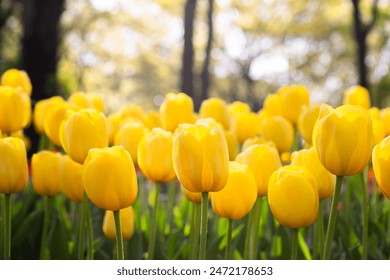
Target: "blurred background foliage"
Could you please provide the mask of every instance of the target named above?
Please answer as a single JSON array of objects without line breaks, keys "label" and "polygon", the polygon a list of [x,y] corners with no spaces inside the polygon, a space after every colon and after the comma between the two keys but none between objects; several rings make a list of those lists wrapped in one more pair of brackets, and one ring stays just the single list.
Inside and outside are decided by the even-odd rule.
[{"label": "blurred background foliage", "polygon": [[[31,76],[34,88],[33,99],[37,100],[56,94],[66,96],[75,91],[96,92],[104,97],[108,112],[116,110],[124,103],[132,102],[150,109],[158,107],[166,93],[184,91],[194,98],[196,108],[205,97],[219,96],[228,101],[241,100],[251,104],[254,111],[259,109],[266,94],[275,92],[281,85],[296,83],[306,85],[311,93],[312,102],[326,102],[332,105],[339,104],[343,90],[354,84],[366,85],[371,91],[374,105],[381,107],[390,104],[387,96],[390,86],[390,0],[333,0],[325,1],[303,0],[143,0],[0,0],[0,73],[9,67],[25,68]],[[193,37],[190,32],[193,22]]]}]

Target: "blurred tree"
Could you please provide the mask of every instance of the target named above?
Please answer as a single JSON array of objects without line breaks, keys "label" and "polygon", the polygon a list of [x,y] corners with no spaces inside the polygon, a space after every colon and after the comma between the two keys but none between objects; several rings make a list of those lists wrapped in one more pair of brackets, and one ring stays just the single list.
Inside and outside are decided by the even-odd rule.
[{"label": "blurred tree", "polygon": [[[21,68],[25,69],[29,75],[33,86],[32,97],[32,101],[37,101],[57,94],[57,70],[58,56],[59,34],[59,23],[60,17],[64,9],[64,0],[22,0],[23,6],[23,30],[22,47]],[[39,137],[31,126],[27,131],[27,134],[30,138],[32,145],[30,153],[34,153],[37,149],[38,145]]]},{"label": "blurred tree", "polygon": [[194,55],[193,37],[194,31],[194,25],[196,10],[196,6],[197,0],[187,0],[185,4],[184,13],[184,46],[182,58],[181,81],[181,91],[187,94],[195,100],[196,100],[194,89],[193,81],[194,79],[193,75]]}]

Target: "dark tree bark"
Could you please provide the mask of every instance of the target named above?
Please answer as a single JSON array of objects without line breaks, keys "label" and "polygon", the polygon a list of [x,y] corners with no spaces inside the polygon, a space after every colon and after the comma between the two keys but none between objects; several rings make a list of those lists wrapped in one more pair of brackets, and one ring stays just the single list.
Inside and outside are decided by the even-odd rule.
[{"label": "dark tree bark", "polygon": [[202,86],[200,99],[196,107],[198,110],[201,102],[209,97],[210,77],[209,69],[212,46],[212,45],[214,33],[213,24],[214,2],[214,0],[208,0],[209,7],[207,16],[208,22],[208,38],[206,47],[205,52],[205,58],[201,74]]},{"label": "dark tree bark", "polygon": [[374,0],[372,6],[372,14],[371,21],[367,23],[363,22],[360,10],[360,0],[352,0],[353,10],[353,18],[354,36],[356,45],[357,53],[357,64],[359,80],[359,84],[364,87],[369,88],[368,74],[368,69],[365,60],[367,53],[368,48],[367,43],[367,39],[368,35],[372,29],[376,21],[378,13],[378,0]]},{"label": "dark tree bark", "polygon": [[14,6],[15,6],[15,1],[9,2],[2,0],[0,0],[0,64],[1,62],[0,68],[2,71],[7,70],[2,67],[8,67],[4,65],[7,63],[3,61],[3,56],[2,51],[4,47],[3,44],[3,29],[9,17],[12,15]]},{"label": "dark tree bark", "polygon": [[[58,58],[59,30],[59,23],[60,17],[64,9],[64,4],[65,0],[23,0],[23,28],[21,68],[25,70],[30,77],[33,86],[32,97],[33,103],[39,100],[44,99],[57,94],[57,87],[56,78]],[[31,154],[37,150],[38,137],[33,128],[29,128],[27,133],[31,140],[32,144]]]},{"label": "dark tree bark", "polygon": [[196,103],[196,98],[194,93],[193,80],[193,71],[194,57],[193,38],[194,24],[195,18],[196,4],[197,0],[187,0],[185,5],[184,14],[184,47],[182,59],[181,82],[181,91],[187,94],[194,99]]}]

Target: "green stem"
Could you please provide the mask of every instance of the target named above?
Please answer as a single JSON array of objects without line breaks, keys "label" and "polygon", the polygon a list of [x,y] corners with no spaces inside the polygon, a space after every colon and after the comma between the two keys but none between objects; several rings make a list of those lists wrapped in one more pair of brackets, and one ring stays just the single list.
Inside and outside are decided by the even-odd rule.
[{"label": "green stem", "polygon": [[80,206],[79,211],[80,211],[79,220],[80,225],[78,235],[79,233],[78,242],[78,259],[83,261],[84,257],[85,235],[86,223],[86,206],[88,203],[88,198],[85,192],[84,195],[82,203]]},{"label": "green stem", "polygon": [[368,190],[365,177],[365,168],[360,174],[361,183],[362,189],[362,214],[363,230],[362,235],[363,233],[362,240],[363,251],[362,254],[362,260],[367,260],[368,252],[368,210],[369,212],[368,205]]},{"label": "green stem", "polygon": [[297,260],[298,242],[298,238],[299,228],[294,228],[296,229],[291,229],[292,231],[292,243],[291,256],[291,260]]},{"label": "green stem", "polygon": [[4,232],[4,260],[10,260],[11,256],[11,194],[4,194],[5,199],[4,202],[4,206],[3,210],[4,210],[3,214],[3,218],[4,228],[3,226]]},{"label": "green stem", "polygon": [[93,230],[91,212],[90,214],[89,200],[87,196],[85,206],[85,224],[87,231],[87,235],[88,241],[87,239],[88,244],[87,253],[87,259],[89,260],[93,260],[94,258],[94,254],[93,235]]},{"label": "green stem", "polygon": [[199,259],[201,260],[205,260],[206,258],[207,238],[208,215],[208,192],[204,192],[202,193],[201,212],[201,219],[200,238],[200,242]]},{"label": "green stem", "polygon": [[191,259],[194,260],[198,258],[199,256],[199,243],[200,231],[201,209],[201,205],[202,204],[193,202],[193,221],[191,226],[192,238],[191,243],[192,241],[191,248]]},{"label": "green stem", "polygon": [[252,229],[254,217],[255,216],[254,212],[255,212],[253,208],[248,215],[246,230],[245,240],[244,247],[244,251],[243,258],[247,260],[249,259],[249,249],[251,244],[250,243]]},{"label": "green stem", "polygon": [[315,256],[319,256],[319,258],[322,256],[324,248],[325,236],[324,229],[323,212],[323,208],[321,202],[320,202],[319,206],[318,211],[315,228],[316,236],[315,248],[313,249],[315,250],[314,254]]},{"label": "green stem", "polygon": [[154,210],[153,208],[152,219],[150,229],[150,236],[148,250],[148,258],[149,260],[153,260],[154,256],[154,251],[156,235],[157,225],[157,215],[159,203],[160,183],[156,182],[155,185],[156,187],[155,192]]},{"label": "green stem", "polygon": [[117,256],[117,260],[124,260],[124,246],[122,232],[120,217],[120,212],[118,209],[117,211],[113,211],[115,223],[116,233],[116,242]]},{"label": "green stem", "polygon": [[49,227],[50,220],[52,213],[52,208],[53,196],[46,196],[42,199],[44,199],[44,216],[42,234],[41,238],[40,257],[41,260],[46,259],[46,254],[45,254],[47,243],[47,235]]},{"label": "green stem", "polygon": [[253,217],[250,236],[249,237],[249,256],[248,254],[249,259],[254,260],[256,259],[256,255],[258,251],[257,249],[258,245],[258,239],[259,241],[258,235],[260,222],[261,214],[261,203],[262,197],[258,197],[255,203],[253,211]]},{"label": "green stem", "polygon": [[174,180],[169,183],[168,184],[168,193],[167,212],[166,232],[166,234],[168,234],[169,236],[171,229],[172,225],[173,209],[175,204],[176,198],[176,181]]},{"label": "green stem", "polygon": [[225,252],[225,260],[229,260],[230,259],[231,251],[232,236],[233,226],[233,221],[232,219],[228,219],[228,223],[227,238],[227,242]]},{"label": "green stem", "polygon": [[323,258],[323,260],[329,260],[331,256],[331,246],[332,244],[335,227],[337,216],[337,210],[341,188],[343,177],[344,176],[337,176],[336,183],[332,200],[331,209],[327,230],[324,249]]}]

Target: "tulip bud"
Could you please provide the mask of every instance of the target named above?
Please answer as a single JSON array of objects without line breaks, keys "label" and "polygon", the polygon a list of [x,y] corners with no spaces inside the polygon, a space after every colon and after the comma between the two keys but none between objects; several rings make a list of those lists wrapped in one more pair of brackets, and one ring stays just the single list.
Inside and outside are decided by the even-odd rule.
[{"label": "tulip bud", "polygon": [[[135,214],[134,210],[131,206],[120,210],[120,221],[121,223],[123,240],[130,240],[134,232],[134,228]],[[113,211],[107,210],[106,209],[103,221],[103,225],[102,229],[104,234],[108,239],[112,240],[116,240],[116,230],[114,218]]]},{"label": "tulip bud", "polygon": [[385,126],[385,134],[386,136],[390,135],[390,109],[389,107],[380,110],[380,114]]},{"label": "tulip bud", "polygon": [[128,207],[133,204],[137,196],[138,189],[135,168],[130,154],[121,146],[112,146],[114,147],[100,149],[96,148],[91,148],[84,163],[84,168],[82,177],[85,191],[89,199],[97,206],[106,210],[116,211]]},{"label": "tulip bud", "polygon": [[91,148],[103,148],[108,146],[108,132],[106,119],[104,114],[94,109],[83,109],[78,112],[68,111],[60,127],[60,139],[62,146],[67,154],[75,161],[81,164],[83,164],[87,156],[88,152]]},{"label": "tulip bud", "polygon": [[200,192],[191,192],[189,191],[181,185],[180,187],[182,192],[186,198],[190,201],[200,204],[202,200],[202,193]]},{"label": "tulip bud", "polygon": [[129,118],[141,121],[142,122],[144,118],[144,112],[143,108],[135,104],[130,104],[132,103],[125,105],[120,111],[121,120],[125,120],[125,119]]},{"label": "tulip bud", "polygon": [[176,94],[172,93],[168,93],[165,98],[160,108],[160,112],[162,124],[163,128],[169,131],[174,132],[178,125],[184,123],[194,123],[195,117],[193,110],[193,100],[189,96],[184,93],[180,93]]},{"label": "tulip bud", "polygon": [[114,139],[114,145],[122,145],[130,154],[132,158],[135,165],[138,165],[138,160],[137,151],[139,143],[144,135],[149,131],[144,125],[144,124],[138,121],[129,121],[121,126]]},{"label": "tulip bud", "polygon": [[354,175],[361,172],[368,162],[370,158],[373,145],[372,123],[368,111],[359,106],[351,105],[344,105],[334,109],[328,105],[324,104],[321,107],[318,119],[313,130],[313,146],[321,162],[327,170],[338,176]]},{"label": "tulip bud", "polygon": [[28,170],[26,150],[25,146],[22,140],[17,138],[11,137],[0,139],[0,193],[7,194],[21,192],[25,189],[28,179]]},{"label": "tulip bud", "polygon": [[385,138],[386,134],[386,129],[384,121],[380,114],[379,109],[375,107],[373,107],[368,110],[369,111],[372,123],[372,129],[373,133],[374,145],[378,144],[381,141]]},{"label": "tulip bud", "polygon": [[321,105],[319,104],[314,104],[316,105],[307,106],[303,106],[300,114],[298,119],[297,128],[300,134],[305,141],[307,145],[312,146],[312,136],[313,128],[318,117],[320,110]]},{"label": "tulip bud", "polygon": [[270,178],[268,188],[268,200],[271,211],[276,220],[281,224],[290,228],[296,228],[307,227],[314,223],[317,216],[319,204],[319,198],[315,179],[309,170],[302,166],[284,166],[275,171]]},{"label": "tulip bud", "polygon": [[336,176],[332,174],[327,170],[325,168],[321,163],[317,155],[314,150],[314,147],[309,149],[305,149],[292,153],[291,165],[296,165],[305,167],[312,173],[315,178],[317,183],[317,187],[319,195],[319,199],[324,199],[329,197],[333,195],[334,188],[336,179]]},{"label": "tulip bud", "polygon": [[301,112],[302,106],[310,104],[310,96],[308,91],[305,86],[299,85],[289,85],[281,87],[278,91],[277,94],[279,98],[280,106],[280,112],[282,116],[288,120],[294,125],[296,125],[299,116]]},{"label": "tulip bud", "polygon": [[172,158],[173,140],[173,134],[160,128],[155,128],[144,135],[141,139],[138,145],[138,152],[137,156],[138,160],[138,164],[144,175],[147,179],[157,182],[168,182],[175,178],[176,175],[173,166]]},{"label": "tulip bud", "polygon": [[211,193],[211,202],[213,210],[218,216],[234,220],[237,220],[242,218],[250,212],[257,198],[256,184],[255,179],[251,171],[247,165],[236,162],[229,162],[229,170],[228,179],[225,187],[220,191]]},{"label": "tulip bud", "polygon": [[237,156],[236,161],[248,165],[255,177],[257,189],[257,196],[266,196],[268,191],[268,182],[271,175],[277,169],[282,166],[278,152],[276,148],[270,145],[266,144],[257,144],[252,146],[245,150]]},{"label": "tulip bud", "polygon": [[250,147],[251,146],[257,144],[267,144],[272,146],[275,147],[275,144],[271,141],[266,140],[264,137],[260,136],[254,136],[256,137],[249,138],[246,140],[244,142],[242,146],[242,151],[244,151]]},{"label": "tulip bud", "polygon": [[347,89],[344,94],[343,104],[356,105],[362,106],[363,108],[368,109],[371,107],[370,100],[370,95],[367,89],[359,85],[355,86],[353,86]]},{"label": "tulip bud", "polygon": [[389,173],[390,167],[390,136],[388,136],[375,146],[372,153],[372,161],[374,173],[379,187],[382,192],[386,198],[390,199],[390,171]]},{"label": "tulip bud", "polygon": [[294,128],[292,124],[286,119],[280,116],[269,116],[264,119],[261,124],[261,135],[266,139],[273,142],[277,148],[280,154],[286,152],[290,151],[293,144],[294,138]]},{"label": "tulip bud", "polygon": [[160,115],[161,114],[157,111],[150,111],[146,113],[143,120],[147,128],[148,127],[150,129],[157,127],[162,127]]},{"label": "tulip bud", "polygon": [[80,164],[72,160],[67,154],[62,157],[60,168],[60,187],[62,192],[66,197],[72,201],[79,203],[83,202],[84,193],[84,189],[83,185],[82,178],[83,165]]},{"label": "tulip bud", "polygon": [[37,153],[32,156],[32,181],[35,192],[42,196],[48,195],[49,196],[55,195],[61,192],[60,181],[61,163],[62,157],[60,153],[45,150]]},{"label": "tulip bud", "polygon": [[229,114],[227,108],[227,106],[224,100],[219,98],[210,98],[205,100],[204,100],[201,105],[199,112],[200,118],[206,118],[210,117],[217,121],[219,123],[225,128],[223,129],[229,129]]},{"label": "tulip bud", "polygon": [[235,101],[227,106],[230,118],[231,118],[235,115],[239,113],[248,113],[251,111],[249,105],[243,102],[239,101]]},{"label": "tulip bud", "polygon": [[260,124],[258,115],[254,113],[250,112],[248,113],[238,113],[234,116],[232,118],[232,130],[236,135],[237,139],[239,143],[243,143],[246,139],[254,137],[258,134],[260,128]]},{"label": "tulip bud", "polygon": [[5,86],[0,86],[0,128],[3,133],[11,134],[11,133],[22,129],[28,125],[31,119],[31,111],[30,98],[25,94],[13,88]]},{"label": "tulip bud", "polygon": [[229,155],[229,160],[234,160],[238,153],[239,148],[239,144],[236,137],[235,133],[234,133],[230,130],[224,130],[224,134],[227,142]]},{"label": "tulip bud", "polygon": [[228,149],[226,139],[222,130],[214,120],[209,119],[199,119],[194,125],[188,124],[184,124],[179,127],[177,135],[174,141],[173,154],[173,161],[175,172],[181,183],[186,189],[192,192],[207,192],[220,191],[225,185],[228,177],[229,159]]},{"label": "tulip bud", "polygon": [[263,110],[269,115],[281,115],[281,103],[279,95],[275,94],[269,94],[265,97],[264,101]]},{"label": "tulip bud", "polygon": [[9,69],[2,74],[1,79],[1,85],[6,86],[17,89],[19,88],[24,93],[28,96],[31,96],[32,88],[31,82],[29,77],[27,73],[25,71],[21,70],[13,69]]},{"label": "tulip bud", "polygon": [[86,94],[82,92],[74,92],[76,93],[72,93],[68,99],[68,103],[75,105],[78,109],[94,109],[99,111],[100,112],[104,112],[104,106],[103,101],[101,97],[95,94]]},{"label": "tulip bud", "polygon": [[47,99],[43,99],[36,102],[33,114],[33,121],[35,129],[38,133],[43,134],[45,133],[44,128],[44,123],[45,115],[49,108],[56,102],[64,102],[63,98],[59,96],[54,96],[52,97]]}]

